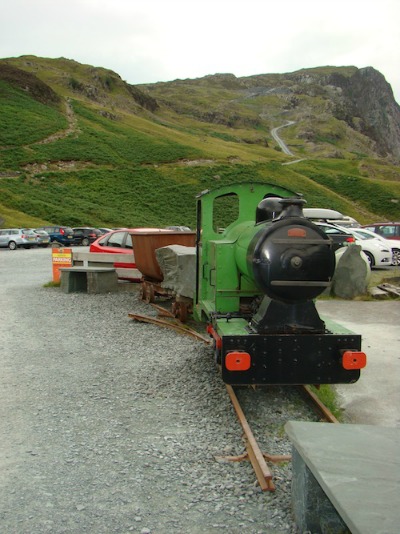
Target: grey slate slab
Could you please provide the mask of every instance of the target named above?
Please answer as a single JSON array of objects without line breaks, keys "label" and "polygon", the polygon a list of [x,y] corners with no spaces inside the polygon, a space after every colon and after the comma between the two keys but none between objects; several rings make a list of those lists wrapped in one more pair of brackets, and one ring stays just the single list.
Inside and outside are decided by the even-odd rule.
[{"label": "grey slate slab", "polygon": [[325,423],[291,422],[285,424],[285,429],[293,445],[352,533],[369,534],[397,534],[400,530],[400,429],[368,425],[346,425]]}]

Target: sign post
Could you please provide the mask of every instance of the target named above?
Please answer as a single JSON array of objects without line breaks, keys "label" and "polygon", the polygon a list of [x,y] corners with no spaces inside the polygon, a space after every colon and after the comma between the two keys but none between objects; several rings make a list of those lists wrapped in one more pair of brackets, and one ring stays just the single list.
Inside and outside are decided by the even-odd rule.
[{"label": "sign post", "polygon": [[60,282],[60,273],[59,269],[65,267],[72,267],[72,248],[53,248],[52,251],[52,262],[53,282]]}]

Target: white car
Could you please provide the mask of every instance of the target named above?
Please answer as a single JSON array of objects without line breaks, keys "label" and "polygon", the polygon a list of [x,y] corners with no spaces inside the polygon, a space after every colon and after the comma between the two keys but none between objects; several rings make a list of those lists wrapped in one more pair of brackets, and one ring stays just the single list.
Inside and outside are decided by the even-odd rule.
[{"label": "white car", "polygon": [[354,244],[360,245],[362,250],[367,257],[371,268],[375,266],[388,266],[392,264],[393,260],[392,244],[387,242],[388,240],[377,239],[377,235],[360,228],[346,228],[346,231],[352,234],[356,240]]},{"label": "white car", "polygon": [[366,239],[368,235],[371,239],[377,239],[383,243],[387,247],[392,250],[392,265],[400,265],[400,243],[396,244],[396,240],[387,239],[376,233],[370,230],[363,228],[354,229],[359,235],[364,235]]}]

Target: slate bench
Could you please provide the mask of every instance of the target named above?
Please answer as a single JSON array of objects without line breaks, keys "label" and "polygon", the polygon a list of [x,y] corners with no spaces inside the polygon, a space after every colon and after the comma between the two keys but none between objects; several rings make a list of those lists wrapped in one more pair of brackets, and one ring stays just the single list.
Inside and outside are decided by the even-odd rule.
[{"label": "slate bench", "polygon": [[76,267],[60,268],[61,278],[61,282],[60,286],[62,291],[66,293],[77,292],[85,292],[90,294],[105,293],[116,291],[118,290],[118,277],[115,268],[95,267]]},{"label": "slate bench", "polygon": [[141,279],[142,275],[139,270],[135,266],[135,259],[132,251],[132,254],[96,253],[89,252],[73,251],[72,256],[72,265],[79,267],[100,267],[115,268],[116,271],[119,278],[123,280],[130,279],[139,281]]},{"label": "slate bench", "polygon": [[296,524],[300,532],[345,534],[394,534],[400,531],[400,429],[365,425],[298,422],[286,422],[285,429],[293,446],[292,465],[292,506]]}]

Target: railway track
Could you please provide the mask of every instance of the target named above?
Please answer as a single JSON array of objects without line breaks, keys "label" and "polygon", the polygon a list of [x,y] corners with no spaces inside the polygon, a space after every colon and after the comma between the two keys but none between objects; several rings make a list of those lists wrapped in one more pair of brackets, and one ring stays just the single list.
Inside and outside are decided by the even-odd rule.
[{"label": "railway track", "polygon": [[[235,390],[232,386],[225,384],[227,392],[229,396],[240,424],[243,430],[243,436],[246,452],[238,456],[228,456],[220,459],[227,461],[240,461],[249,460],[251,463],[261,489],[264,491],[275,491],[274,477],[269,467],[268,463],[272,463],[287,462],[291,461],[291,455],[285,454],[271,454],[263,452],[247,419],[243,408],[237,395]],[[153,308],[157,311],[158,317],[150,316],[134,313],[129,313],[128,316],[137,321],[151,323],[164,328],[172,329],[178,333],[191,336],[207,344],[210,344],[210,339],[175,318],[174,315],[163,307],[152,304]],[[321,401],[308,385],[302,385],[297,387],[302,396],[312,408],[320,420],[336,424],[340,423],[330,410]]]},{"label": "railway track", "polygon": [[[235,461],[250,460],[260,486],[263,491],[275,491],[275,485],[273,481],[273,475],[267,463],[272,463],[287,462],[291,460],[291,455],[276,455],[267,453],[262,451],[246,417],[243,409],[233,387],[226,384],[226,388],[239,421],[243,430],[243,438],[245,443],[246,453],[239,456],[225,458],[226,460]],[[321,401],[309,386],[299,386],[298,388],[303,396],[308,402],[316,413],[318,417],[326,422],[335,423],[340,423],[332,413]]]},{"label": "railway track", "polygon": [[271,462],[291,461],[291,455],[268,455],[262,452],[246,418],[241,406],[232,386],[226,384],[226,388],[231,400],[240,423],[243,429],[247,453],[239,457],[230,457],[230,460],[243,460],[248,458],[252,465],[261,488],[264,491],[275,491],[275,486],[273,482],[273,476],[267,464],[266,459],[267,459]]},{"label": "railway track", "polygon": [[338,419],[334,415],[327,406],[325,406],[315,393],[311,389],[309,385],[302,385],[304,386],[299,386],[302,390],[305,395],[311,403],[317,412],[319,412],[321,416],[326,422],[335,423],[335,424],[339,423]]}]

